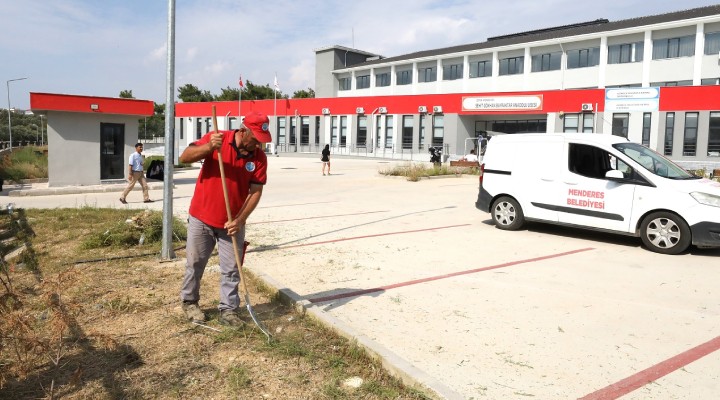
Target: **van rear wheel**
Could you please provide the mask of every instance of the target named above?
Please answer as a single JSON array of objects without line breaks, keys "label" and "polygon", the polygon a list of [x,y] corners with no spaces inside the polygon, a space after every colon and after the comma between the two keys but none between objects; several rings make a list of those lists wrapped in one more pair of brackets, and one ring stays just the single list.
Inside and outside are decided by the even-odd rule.
[{"label": "van rear wheel", "polygon": [[646,216],[641,225],[640,233],[642,241],[650,250],[658,253],[675,255],[684,251],[691,245],[691,232],[686,222],[676,214],[665,212],[656,212]]},{"label": "van rear wheel", "polygon": [[491,212],[492,218],[497,228],[505,230],[518,230],[523,226],[525,221],[522,209],[515,199],[507,196],[504,196],[497,199],[493,204],[491,208]]}]

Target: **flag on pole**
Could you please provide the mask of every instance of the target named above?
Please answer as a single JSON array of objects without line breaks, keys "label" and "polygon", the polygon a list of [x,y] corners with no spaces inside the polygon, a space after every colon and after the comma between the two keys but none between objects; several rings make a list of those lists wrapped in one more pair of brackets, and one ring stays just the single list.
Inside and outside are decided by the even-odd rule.
[{"label": "flag on pole", "polygon": [[244,88],[244,85],[241,75],[239,77],[239,85],[241,89]]},{"label": "flag on pole", "polygon": [[277,78],[277,75],[275,75],[274,82],[274,87],[276,91],[279,91],[280,89]]}]

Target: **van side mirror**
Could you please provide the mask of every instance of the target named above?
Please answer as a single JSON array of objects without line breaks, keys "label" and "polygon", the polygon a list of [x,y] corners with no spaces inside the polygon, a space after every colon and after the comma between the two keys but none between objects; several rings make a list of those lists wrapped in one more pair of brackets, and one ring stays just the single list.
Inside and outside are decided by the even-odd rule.
[{"label": "van side mirror", "polygon": [[605,177],[606,179],[611,180],[624,180],[625,178],[624,173],[618,170],[610,170],[606,172]]}]

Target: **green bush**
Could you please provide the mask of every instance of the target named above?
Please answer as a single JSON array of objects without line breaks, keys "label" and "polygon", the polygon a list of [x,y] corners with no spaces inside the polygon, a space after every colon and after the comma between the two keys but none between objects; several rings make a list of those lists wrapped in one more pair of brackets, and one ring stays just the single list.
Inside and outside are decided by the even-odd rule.
[{"label": "green bush", "polygon": [[47,155],[42,151],[46,148],[36,147],[24,147],[13,151],[9,154],[4,156],[0,159],[0,179],[17,182],[26,179],[48,178],[48,164]]},{"label": "green bush", "polygon": [[421,178],[425,177],[447,175],[459,175],[464,174],[475,175],[479,175],[479,168],[471,167],[453,167],[446,164],[439,166],[430,165],[419,163],[410,163],[404,165],[396,166],[379,171],[379,174],[391,176],[402,176],[406,177],[408,181],[417,181]]}]

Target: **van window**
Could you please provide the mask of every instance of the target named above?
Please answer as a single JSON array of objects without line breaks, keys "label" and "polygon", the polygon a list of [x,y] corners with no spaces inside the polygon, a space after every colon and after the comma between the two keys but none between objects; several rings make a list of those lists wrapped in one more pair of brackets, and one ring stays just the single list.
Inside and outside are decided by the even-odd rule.
[{"label": "van window", "polygon": [[684,170],[684,169],[658,153],[646,147],[636,143],[629,142],[627,143],[619,143],[612,146],[629,157],[653,174],[666,178],[679,180],[692,179],[700,179],[697,177]]},{"label": "van window", "polygon": [[570,143],[569,148],[568,168],[572,172],[582,176],[597,179],[606,179],[605,175],[608,171],[613,170],[621,171],[626,178],[634,178],[634,170],[624,162],[603,149],[590,145]]}]

